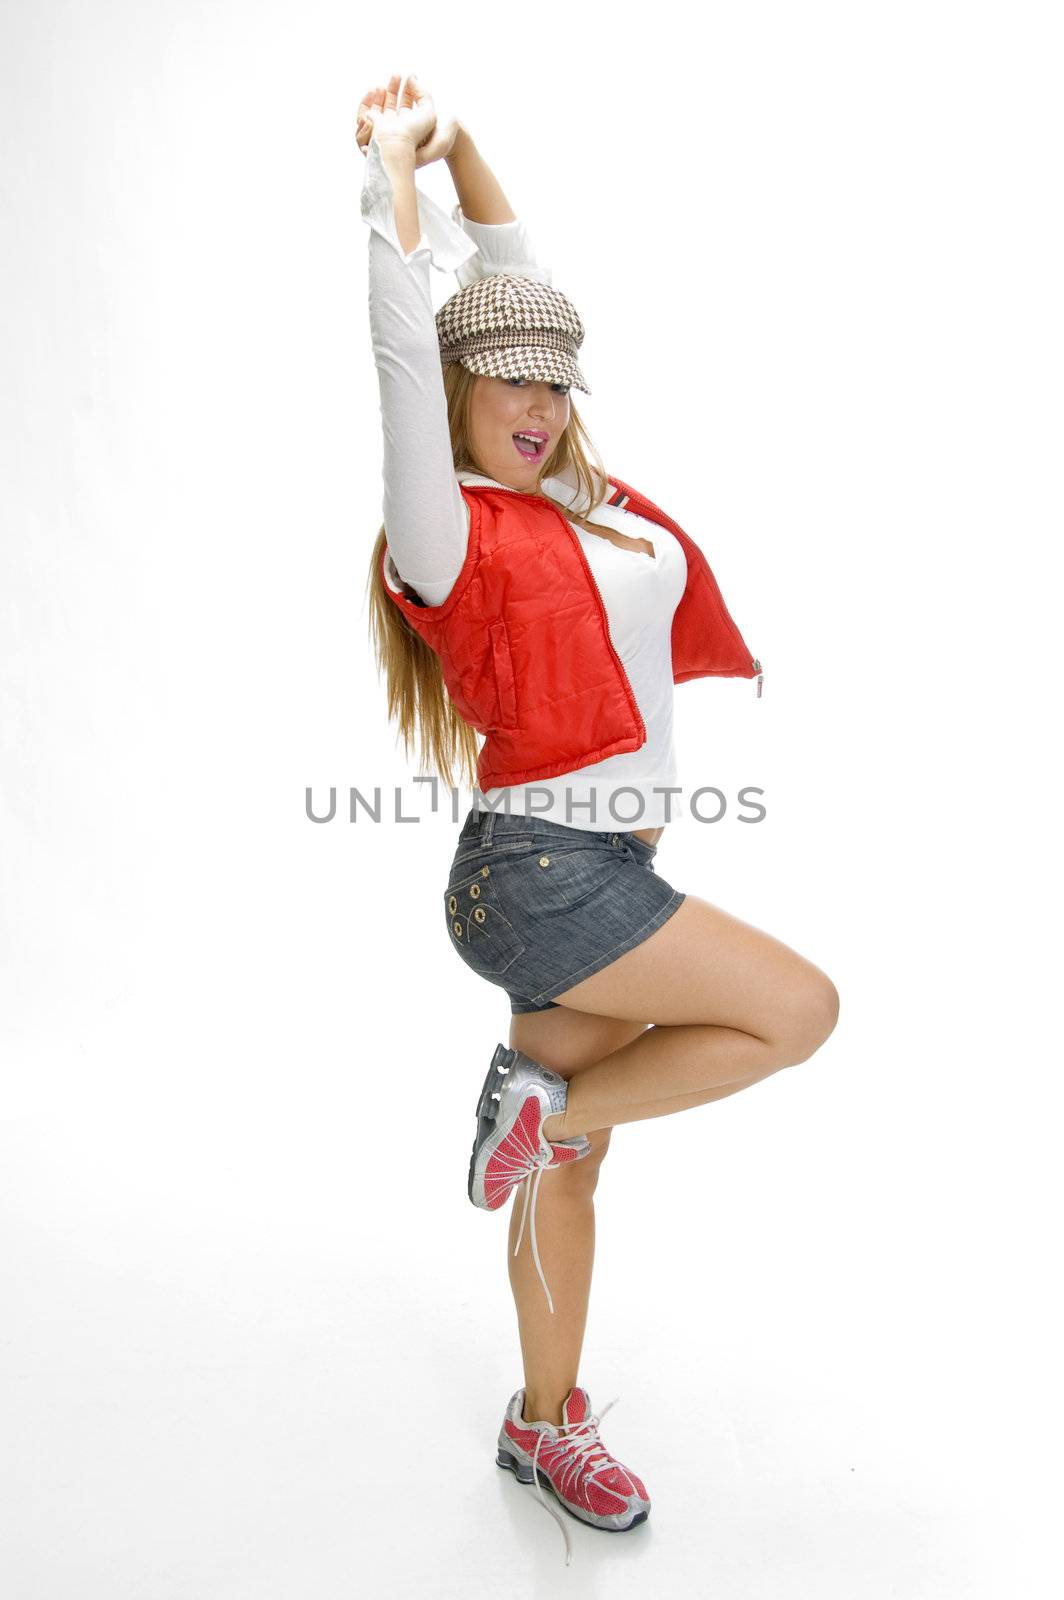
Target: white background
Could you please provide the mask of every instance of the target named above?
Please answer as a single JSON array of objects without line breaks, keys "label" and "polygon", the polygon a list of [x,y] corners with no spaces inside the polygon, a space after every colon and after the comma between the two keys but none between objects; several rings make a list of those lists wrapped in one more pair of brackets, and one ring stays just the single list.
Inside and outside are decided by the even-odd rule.
[{"label": "white background", "polygon": [[[380,1596],[555,1593],[938,1599],[1059,1595],[1059,1168],[1057,634],[1061,397],[1060,53],[1050,5],[873,4],[539,7],[6,0],[0,26],[2,825],[0,1492],[5,1600]],[[502,1407],[522,1379],[500,1216],[473,1211],[464,1193],[475,1097],[509,1007],[448,951],[441,899],[456,823],[431,806],[389,724],[368,638],[364,582],[381,506],[379,412],[368,329],[355,110],[366,86],[412,69],[469,127],[587,327],[581,412],[609,468],[662,504],[705,548],[766,683],[696,681],[676,695],[682,781],[765,788],[763,825],[678,823],[659,849],[660,874],[784,939],[831,974],[843,998],[838,1029],[814,1059],[724,1103],[619,1129],[599,1189],[596,1277],[582,1371],[612,1449],[650,1485],[652,1520],[620,1540],[571,1524],[577,1559],[566,1572],[559,1531],[493,1458]],[[383,790],[388,821],[342,820],[349,786]],[[305,788],[340,790],[339,820],[315,827],[303,813]],[[417,182],[449,209],[448,171],[432,167]]]}]

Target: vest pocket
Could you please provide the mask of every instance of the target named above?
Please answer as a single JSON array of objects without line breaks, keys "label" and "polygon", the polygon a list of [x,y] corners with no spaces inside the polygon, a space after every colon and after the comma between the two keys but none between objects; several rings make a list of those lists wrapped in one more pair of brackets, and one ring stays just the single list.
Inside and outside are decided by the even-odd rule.
[{"label": "vest pocket", "polygon": [[512,728],[518,726],[515,678],[506,625],[503,619],[489,624],[489,629],[501,727]]}]

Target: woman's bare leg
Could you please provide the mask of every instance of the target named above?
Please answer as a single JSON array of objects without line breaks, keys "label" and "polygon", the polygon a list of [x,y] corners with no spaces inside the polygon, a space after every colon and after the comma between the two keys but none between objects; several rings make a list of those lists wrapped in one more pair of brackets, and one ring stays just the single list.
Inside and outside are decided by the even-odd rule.
[{"label": "woman's bare leg", "polygon": [[[524,1203],[522,1187],[517,1189],[511,1211],[508,1246],[508,1270],[517,1313],[525,1379],[525,1419],[562,1422],[561,1404],[577,1381],[588,1310],[595,1241],[594,1193],[600,1166],[609,1144],[609,1129],[599,1129],[589,1136],[591,1153],[580,1160],[544,1173],[536,1203],[536,1236],[551,1288],[554,1312],[549,1309],[532,1257],[527,1224],[519,1252],[514,1255]],[[570,1080],[576,1068],[597,1062],[643,1031],[645,1024],[599,1017],[561,1008],[512,1016],[509,1043]]]},{"label": "woman's bare leg", "polygon": [[593,1147],[589,1156],[545,1173],[537,1198],[537,1238],[550,1278],[555,1309],[551,1314],[527,1244],[514,1256],[524,1196],[516,1190],[508,1242],[509,1272],[517,1310],[525,1375],[525,1419],[561,1422],[561,1403],[577,1380],[588,1307],[594,1252],[594,1192],[613,1124],[665,1115],[725,1097],[811,1055],[834,1028],[839,998],[828,977],[785,944],[689,894],[680,909],[643,944],[560,996],[556,1008],[512,1017],[509,1043],[569,1080],[566,1115],[548,1117],[543,1127],[553,1139],[586,1132]]},{"label": "woman's bare leg", "polygon": [[553,1140],[690,1108],[749,1086],[779,1069],[808,1059],[830,1034],[838,1017],[839,995],[827,975],[781,941],[689,893],[677,912],[643,943],[557,997],[559,1006],[619,1019],[652,1020],[652,1025],[593,1065],[578,1070],[569,1086],[566,1112],[548,1117],[542,1127]]}]

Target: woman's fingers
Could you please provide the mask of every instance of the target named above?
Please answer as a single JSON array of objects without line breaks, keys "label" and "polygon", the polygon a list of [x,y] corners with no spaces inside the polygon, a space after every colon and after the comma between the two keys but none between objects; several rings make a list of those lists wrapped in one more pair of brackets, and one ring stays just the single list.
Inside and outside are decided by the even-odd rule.
[{"label": "woman's fingers", "polygon": [[[415,119],[419,126],[426,126],[431,129],[435,121],[435,112],[431,95],[420,86],[415,74],[409,74],[405,80],[402,105],[417,114]],[[422,133],[422,143],[428,134]]]},{"label": "woman's fingers", "polygon": [[392,75],[386,87],[376,86],[368,90],[358,109],[356,141],[364,154],[375,131],[380,138],[397,136],[409,138],[415,149],[430,139],[436,124],[436,111],[431,97],[418,83],[415,74],[405,76],[397,73]]},{"label": "woman's fingers", "polygon": [[356,140],[359,149],[365,154],[372,136],[374,125],[383,104],[384,90],[377,86],[371,86],[366,92],[357,109]]},{"label": "woman's fingers", "polygon": [[380,86],[369,86],[358,108],[360,118],[366,117],[368,113],[383,110],[386,90]]}]

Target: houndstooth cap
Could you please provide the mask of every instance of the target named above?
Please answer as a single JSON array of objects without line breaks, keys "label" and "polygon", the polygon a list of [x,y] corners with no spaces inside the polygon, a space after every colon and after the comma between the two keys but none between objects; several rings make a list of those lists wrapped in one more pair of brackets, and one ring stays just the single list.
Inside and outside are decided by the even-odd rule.
[{"label": "houndstooth cap", "polygon": [[584,338],[584,327],[570,300],[553,286],[522,276],[499,272],[473,281],[450,297],[435,315],[442,362],[459,362],[474,373],[499,377],[520,377],[539,381],[564,383],[591,394],[575,358]]}]

